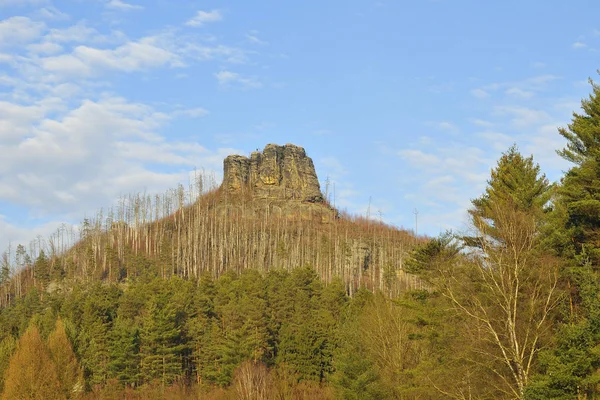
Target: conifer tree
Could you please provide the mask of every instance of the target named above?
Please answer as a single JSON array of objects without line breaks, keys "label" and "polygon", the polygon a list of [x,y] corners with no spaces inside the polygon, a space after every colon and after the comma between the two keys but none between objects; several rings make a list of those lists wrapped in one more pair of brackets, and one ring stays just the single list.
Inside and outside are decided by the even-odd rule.
[{"label": "conifer tree", "polygon": [[488,181],[488,185],[484,194],[478,198],[472,200],[473,207],[469,211],[474,224],[481,234],[488,235],[497,239],[499,235],[497,225],[499,221],[497,217],[499,210],[507,206],[517,211],[526,213],[538,219],[542,218],[546,206],[551,198],[550,183],[544,174],[540,173],[540,166],[533,161],[533,156],[523,157],[518,150],[517,145],[512,145],[499,159],[496,166],[491,172],[491,177]]},{"label": "conifer tree", "polygon": [[2,399],[9,400],[23,399],[32,400],[60,399],[65,397],[61,389],[59,379],[56,368],[44,343],[35,325],[31,324],[17,343],[17,348],[10,360],[8,368],[5,374],[5,381]]},{"label": "conifer tree", "polygon": [[52,359],[56,367],[60,384],[63,392],[66,398],[76,398],[84,391],[84,386],[83,371],[73,351],[71,343],[67,336],[63,322],[60,317],[56,320],[55,329],[48,338],[48,347]]},{"label": "conifer tree", "polygon": [[136,322],[119,316],[116,320],[110,333],[109,351],[110,357],[109,370],[112,377],[116,378],[122,383],[133,387],[140,378],[139,374],[140,342],[140,329]]},{"label": "conifer tree", "polygon": [[549,326],[550,313],[557,305],[557,262],[542,248],[540,230],[546,223],[546,206],[550,197],[550,185],[531,157],[524,159],[513,145],[499,160],[497,167],[493,170],[484,195],[474,200],[470,213],[476,233],[476,238],[465,238],[467,246],[476,248],[467,260],[449,260],[436,266],[437,277],[433,280],[467,322],[471,331],[475,333],[473,337],[473,348],[479,360],[493,372],[491,378],[498,380],[497,391],[519,399],[524,398],[525,390],[536,370],[538,352]]},{"label": "conifer tree", "polygon": [[182,362],[181,354],[185,347],[182,341],[181,328],[178,324],[176,312],[166,299],[158,300],[152,297],[146,307],[146,313],[143,319],[140,337],[140,354],[141,358],[140,365],[143,378],[149,381],[156,379],[160,381],[162,385],[167,385],[177,380],[181,376]]},{"label": "conifer tree", "polygon": [[541,374],[531,386],[528,393],[530,399],[561,398],[597,398],[600,394],[600,353],[597,349],[600,344],[600,278],[598,271],[600,264],[600,86],[591,80],[592,94],[581,102],[582,113],[574,113],[571,123],[565,128],[560,128],[559,132],[567,141],[566,147],[557,153],[565,159],[574,164],[566,173],[559,188],[554,214],[555,219],[552,231],[552,243],[563,264],[562,275],[568,294],[568,301],[563,313],[561,327],[556,336],[556,347],[544,354]]},{"label": "conifer tree", "polygon": [[34,263],[34,268],[36,279],[44,288],[50,280],[50,263],[48,259],[43,250],[41,250],[39,254]]}]

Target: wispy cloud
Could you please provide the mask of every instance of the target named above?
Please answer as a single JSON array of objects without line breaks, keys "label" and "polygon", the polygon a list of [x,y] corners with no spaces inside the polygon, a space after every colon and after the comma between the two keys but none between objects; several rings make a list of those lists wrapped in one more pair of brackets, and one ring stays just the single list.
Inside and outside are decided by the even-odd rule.
[{"label": "wispy cloud", "polygon": [[219,84],[224,86],[228,86],[237,85],[246,88],[259,88],[263,85],[259,80],[253,77],[245,77],[237,73],[226,70],[223,70],[219,72],[214,74]]},{"label": "wispy cloud", "polygon": [[506,94],[510,96],[513,96],[521,98],[530,98],[534,96],[534,93],[530,91],[526,91],[522,89],[515,87],[513,87],[506,90],[505,93]]},{"label": "wispy cloud", "polygon": [[184,116],[192,118],[196,118],[208,115],[209,113],[207,110],[201,107],[197,107],[195,108],[183,109],[177,110],[172,113],[172,115],[177,117],[180,116]]},{"label": "wispy cloud", "polygon": [[494,109],[494,113],[499,116],[509,118],[509,122],[515,129],[526,129],[540,124],[548,123],[551,119],[550,115],[545,110],[534,109],[526,107],[510,106],[496,106]]},{"label": "wispy cloud", "polygon": [[258,34],[259,32],[255,30],[253,30],[246,34],[246,39],[251,43],[259,45],[266,45],[269,43],[260,39],[259,40]]},{"label": "wispy cloud", "polygon": [[475,96],[474,97],[482,99],[485,98],[489,97],[491,95],[486,91],[482,89],[478,88],[470,91],[471,95]]},{"label": "wispy cloud", "polygon": [[470,122],[475,125],[485,127],[489,127],[493,126],[493,123],[489,121],[481,119],[475,118],[473,119],[471,119]]},{"label": "wispy cloud", "polygon": [[530,67],[534,69],[541,69],[546,67],[547,65],[546,63],[538,61],[534,62],[532,62],[530,63]]},{"label": "wispy cloud", "polygon": [[70,19],[70,16],[54,7],[49,5],[40,9],[35,12],[36,17],[43,19],[49,20],[62,21]]},{"label": "wispy cloud", "polygon": [[406,150],[401,150],[397,153],[412,165],[419,167],[430,167],[433,165],[437,165],[440,161],[438,157],[432,154],[424,153],[423,151],[414,149],[404,149]]},{"label": "wispy cloud", "polygon": [[144,9],[144,7],[139,5],[130,4],[125,2],[121,0],[110,0],[106,5],[107,7],[112,9],[127,10],[140,10]]},{"label": "wispy cloud", "polygon": [[220,11],[215,9],[207,12],[202,10],[198,11],[196,15],[185,23],[189,26],[199,27],[204,25],[210,23],[221,21],[223,17]]},{"label": "wispy cloud", "polygon": [[32,5],[36,5],[47,4],[49,0],[4,0],[0,1],[0,7],[19,6]]},{"label": "wispy cloud", "polygon": [[106,42],[107,40],[106,36],[102,35],[95,29],[87,26],[84,21],[79,21],[74,25],[64,28],[56,28],[50,29],[48,33],[44,36],[44,40],[49,42],[70,43],[79,43],[92,42],[90,43]]},{"label": "wispy cloud", "polygon": [[580,41],[577,41],[572,44],[572,48],[576,49],[580,49],[588,47],[587,46],[586,44]]},{"label": "wispy cloud", "polygon": [[548,85],[548,84],[561,78],[552,74],[543,74],[517,81],[497,82],[486,84],[479,88],[471,90],[472,95],[478,98],[485,98],[489,96],[491,92],[496,92],[503,89],[505,95],[523,98],[531,98],[538,92],[544,90]]}]

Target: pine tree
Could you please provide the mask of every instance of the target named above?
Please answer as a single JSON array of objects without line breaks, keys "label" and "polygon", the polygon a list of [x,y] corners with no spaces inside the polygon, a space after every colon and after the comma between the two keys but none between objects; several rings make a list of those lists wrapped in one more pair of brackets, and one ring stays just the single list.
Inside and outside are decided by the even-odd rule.
[{"label": "pine tree", "polygon": [[557,283],[558,279],[557,262],[546,252],[541,244],[541,230],[547,222],[546,207],[551,195],[549,183],[531,157],[523,158],[514,145],[499,159],[497,167],[493,170],[484,195],[472,201],[474,207],[469,211],[477,236],[464,238],[467,246],[474,248],[468,259],[458,262],[450,261],[436,266],[438,276],[433,280],[476,333],[473,337],[473,347],[477,356],[494,372],[493,377],[501,381],[502,390],[519,399],[524,397],[525,390],[537,367],[537,355],[549,325],[550,316],[557,303]]},{"label": "pine tree", "polygon": [[176,312],[166,298],[161,299],[151,298],[147,305],[140,335],[140,354],[141,358],[140,365],[143,378],[148,381],[156,379],[164,386],[172,383],[180,377],[182,372],[182,353],[185,347],[182,342],[181,327],[178,323]]},{"label": "pine tree", "polygon": [[488,235],[494,238],[498,239],[498,214],[499,210],[508,206],[516,211],[523,212],[533,216],[538,219],[542,218],[546,207],[551,197],[551,187],[545,175],[540,173],[540,166],[534,163],[532,156],[525,158],[519,152],[517,146],[513,144],[499,159],[496,166],[491,172],[491,177],[488,182],[485,193],[480,197],[472,200],[473,207],[469,211],[475,226],[481,234]]},{"label": "pine tree", "polygon": [[10,360],[8,368],[5,374],[5,384],[2,399],[10,400],[23,399],[31,400],[60,399],[65,397],[61,389],[56,367],[36,327],[32,323],[17,343],[17,348]]},{"label": "pine tree", "polygon": [[73,351],[71,343],[67,336],[62,320],[58,318],[55,325],[55,329],[48,338],[48,347],[53,361],[56,367],[60,384],[63,392],[66,398],[77,398],[83,392],[84,388],[83,370],[79,365],[78,361]]},{"label": "pine tree", "polygon": [[561,256],[564,266],[562,274],[568,294],[568,301],[562,314],[562,324],[556,336],[556,347],[542,355],[542,372],[528,391],[530,399],[555,398],[597,398],[600,392],[600,353],[597,349],[600,344],[600,277],[598,273],[600,266],[600,86],[590,80],[592,94],[581,102],[582,113],[573,113],[573,118],[567,128],[560,128],[559,132],[567,141],[566,147],[557,153],[574,165],[566,173],[561,182],[555,207],[552,231],[552,243],[557,253]]},{"label": "pine tree", "polygon": [[50,267],[50,263],[48,259],[43,250],[41,250],[38,256],[35,261],[34,266],[35,276],[37,281],[44,287],[47,285],[50,280],[50,273],[51,275]]},{"label": "pine tree", "polygon": [[116,320],[110,334],[109,350],[110,354],[110,359],[109,370],[112,377],[116,378],[122,383],[133,387],[140,378],[139,375],[140,329],[136,322],[119,316]]}]

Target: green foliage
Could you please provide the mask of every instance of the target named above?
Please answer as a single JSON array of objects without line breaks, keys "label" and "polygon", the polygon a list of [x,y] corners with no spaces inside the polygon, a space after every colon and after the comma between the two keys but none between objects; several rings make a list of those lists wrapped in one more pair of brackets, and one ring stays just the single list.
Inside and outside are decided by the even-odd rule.
[{"label": "green foliage", "polygon": [[134,386],[140,379],[140,328],[136,321],[127,318],[120,315],[115,319],[110,335],[109,348],[109,353],[110,359],[108,367],[110,376],[117,379],[122,385]]},{"label": "green foliage", "polygon": [[424,275],[436,270],[436,266],[448,263],[458,255],[461,249],[459,244],[451,231],[447,231],[436,238],[431,239],[424,244],[417,246],[411,251],[410,256],[405,263],[405,271],[413,274]]},{"label": "green foliage", "polygon": [[593,90],[589,98],[582,100],[583,114],[574,113],[572,121],[567,128],[560,128],[559,132],[567,141],[566,147],[557,153],[574,164],[562,179],[551,220],[552,224],[548,242],[563,261],[562,276],[568,299],[559,316],[555,345],[540,354],[540,371],[527,390],[527,397],[532,399],[551,398],[561,399],[574,398],[596,398],[600,393],[600,377],[598,373],[600,366],[600,280],[598,274],[600,263],[600,139],[600,87],[590,80]]},{"label": "green foliage", "polygon": [[38,282],[44,287],[47,285],[50,280],[51,274],[51,269],[50,262],[43,250],[41,250],[33,265],[35,277]]},{"label": "green foliage", "polygon": [[534,163],[533,156],[523,157],[519,152],[517,147],[513,144],[499,159],[497,165],[491,172],[491,177],[488,181],[485,193],[480,197],[472,200],[473,207],[469,211],[475,226],[483,235],[488,235],[494,238],[498,238],[498,211],[508,208],[531,215],[541,220],[552,195],[551,186],[545,175],[541,174],[539,165]]},{"label": "green foliage", "polygon": [[177,311],[170,302],[170,296],[168,292],[151,297],[146,305],[140,333],[140,369],[144,380],[148,382],[157,379],[162,385],[167,385],[175,381],[181,375],[182,365],[182,353],[185,346],[181,343],[182,335],[181,327],[178,322]]}]

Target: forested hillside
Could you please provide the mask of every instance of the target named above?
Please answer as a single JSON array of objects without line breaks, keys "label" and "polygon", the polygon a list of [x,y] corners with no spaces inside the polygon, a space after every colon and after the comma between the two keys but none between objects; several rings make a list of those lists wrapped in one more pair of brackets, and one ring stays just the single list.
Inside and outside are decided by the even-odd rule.
[{"label": "forested hillside", "polygon": [[[328,195],[303,198],[292,190],[304,187],[312,165],[296,147],[268,145],[264,153],[231,160],[237,175],[225,175],[229,188],[208,187],[203,179],[188,191],[181,187],[164,196],[132,195],[115,207],[85,220],[77,240],[62,230],[48,240],[5,252],[2,262],[0,326],[0,383],[4,399],[121,398],[306,399],[600,399],[600,87],[592,82],[592,95],[582,101],[583,112],[557,133],[566,138],[567,146],[557,151],[572,164],[559,183],[550,183],[532,156],[522,155],[515,144],[504,152],[492,170],[484,193],[471,201],[469,232],[448,232],[436,238],[421,238],[377,220],[340,213],[327,201]],[[279,178],[271,179],[283,153],[287,155]],[[258,189],[244,190],[247,181]]]}]

